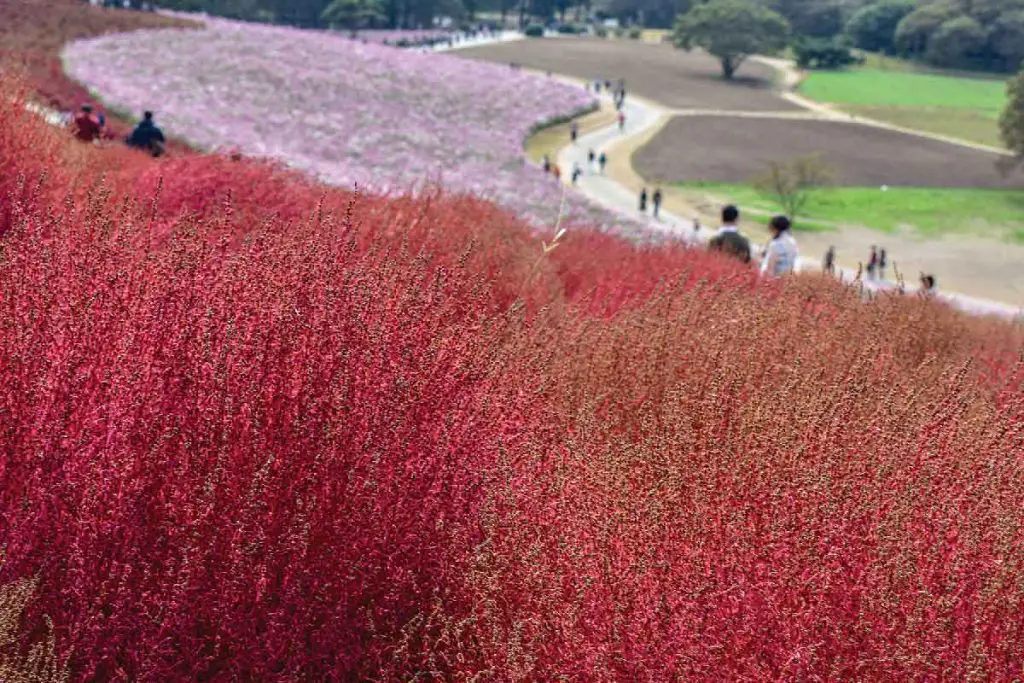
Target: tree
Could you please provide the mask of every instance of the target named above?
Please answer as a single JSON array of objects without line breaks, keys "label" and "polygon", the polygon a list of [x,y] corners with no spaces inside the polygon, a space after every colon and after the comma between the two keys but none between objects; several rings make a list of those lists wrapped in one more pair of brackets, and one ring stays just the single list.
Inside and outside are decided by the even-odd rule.
[{"label": "tree", "polygon": [[830,184],[833,176],[831,167],[817,155],[809,155],[786,162],[770,162],[765,172],[753,181],[754,187],[763,194],[775,201],[782,207],[784,213],[795,223],[797,216],[801,215],[808,200],[814,191]]},{"label": "tree", "polygon": [[943,23],[930,37],[926,54],[928,61],[939,66],[954,67],[972,64],[973,60],[984,47],[986,43],[987,34],[984,28],[973,18],[966,16],[960,16]]},{"label": "tree", "polygon": [[332,27],[339,27],[351,30],[354,34],[359,29],[376,22],[382,22],[386,20],[386,14],[380,0],[335,0],[322,11],[321,20]]},{"label": "tree", "polygon": [[830,38],[838,34],[842,31],[844,23],[844,8],[839,0],[814,0],[810,3],[806,0],[770,0],[766,5],[777,12],[787,20],[793,35],[815,38]]},{"label": "tree", "polygon": [[1017,76],[1008,82],[1007,91],[1007,102],[1000,118],[1000,128],[1002,139],[1007,148],[1014,154],[1014,161],[1005,165],[1007,171],[1015,167],[1020,167],[1024,162],[1024,69]]},{"label": "tree", "polygon": [[933,4],[924,5],[905,16],[898,25],[895,36],[896,47],[901,52],[914,55],[922,55],[926,52],[931,36],[945,23],[959,15],[958,10],[946,1],[941,0]]},{"label": "tree", "polygon": [[673,42],[677,47],[688,50],[697,47],[703,48],[720,60],[725,78],[732,79],[736,71],[748,56],[760,53],[775,53],[786,46],[789,30],[788,22],[776,12],[746,0],[711,0],[707,4],[699,5],[679,17],[676,23],[672,37]]},{"label": "tree", "polygon": [[903,18],[914,10],[914,0],[884,0],[881,2],[865,6],[852,15],[845,27],[844,31],[856,47],[866,50],[891,54],[896,52],[895,36],[897,27]]},{"label": "tree", "polygon": [[1015,71],[1024,66],[1024,10],[1017,10],[1001,16],[997,19],[988,39],[991,47],[998,56],[1000,63],[997,67],[1007,71]]}]

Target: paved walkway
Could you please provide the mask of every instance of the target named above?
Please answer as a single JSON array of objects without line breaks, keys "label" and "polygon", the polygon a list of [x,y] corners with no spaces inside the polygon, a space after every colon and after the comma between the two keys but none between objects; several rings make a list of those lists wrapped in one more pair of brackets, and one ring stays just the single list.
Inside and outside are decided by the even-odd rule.
[{"label": "paved walkway", "polygon": [[[650,204],[646,214],[640,213],[636,194],[615,180],[588,167],[588,150],[593,149],[598,156],[603,151],[612,154],[615,146],[628,139],[642,136],[662,125],[667,117],[678,114],[674,111],[636,97],[627,97],[624,109],[627,124],[621,133],[616,124],[580,136],[575,144],[570,144],[560,150],[556,159],[564,178],[569,178],[576,163],[585,171],[577,185],[577,190],[604,208],[623,214],[631,214],[641,220],[645,220],[651,230],[678,238],[692,244],[704,244],[715,231],[703,226],[696,230],[692,218],[678,215],[662,210],[658,219],[652,218]],[[959,309],[970,313],[1024,319],[1024,308],[953,293],[940,292],[937,297]],[[871,291],[895,290],[897,285],[884,281],[860,281],[865,289]],[[797,269],[803,271],[815,271],[821,268],[821,260],[804,257],[798,260]],[[856,278],[857,272],[841,269],[837,272],[844,280],[853,282]],[[751,236],[755,245],[762,243],[761,236]],[[577,84],[581,82],[567,77],[558,77]],[[610,102],[610,98],[602,94],[603,101]],[[917,286],[908,286],[909,291],[915,291]],[[815,116],[815,112],[808,112],[807,116]]]}]

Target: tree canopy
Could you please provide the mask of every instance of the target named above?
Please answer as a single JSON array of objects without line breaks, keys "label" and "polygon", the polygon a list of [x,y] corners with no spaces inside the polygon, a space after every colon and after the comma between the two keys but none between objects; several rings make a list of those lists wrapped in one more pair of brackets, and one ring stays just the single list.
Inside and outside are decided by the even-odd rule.
[{"label": "tree canopy", "polygon": [[706,4],[699,5],[678,18],[672,37],[673,43],[678,47],[689,50],[695,47],[701,47],[720,60],[724,76],[730,80],[747,57],[756,54],[769,54],[777,52],[786,46],[788,40],[789,26],[785,18],[773,10],[749,0],[711,0]]},{"label": "tree canopy", "polygon": [[1002,138],[1006,147],[1016,155],[1016,167],[1024,163],[1024,69],[1015,78],[1010,80],[1008,84],[1008,100],[1000,119],[1000,127]]},{"label": "tree canopy", "polygon": [[349,29],[353,31],[374,23],[381,23],[385,21],[386,15],[381,0],[335,0],[321,13],[321,20],[325,22],[332,27],[340,27]]}]

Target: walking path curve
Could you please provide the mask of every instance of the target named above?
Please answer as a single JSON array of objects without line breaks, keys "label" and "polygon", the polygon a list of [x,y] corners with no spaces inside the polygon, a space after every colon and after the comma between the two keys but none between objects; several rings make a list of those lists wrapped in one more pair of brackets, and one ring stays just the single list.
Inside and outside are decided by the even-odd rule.
[{"label": "walking path curve", "polygon": [[[698,225],[690,218],[662,210],[658,219],[640,213],[636,193],[613,178],[602,174],[588,167],[588,151],[593,149],[598,156],[602,152],[612,155],[616,147],[638,139],[642,141],[652,138],[671,117],[680,113],[642,98],[627,97],[623,110],[625,117],[625,128],[620,132],[618,125],[612,125],[580,136],[576,143],[567,145],[558,152],[557,159],[563,178],[570,178],[573,167],[578,164],[584,171],[576,186],[584,195],[605,208],[622,213],[629,213],[646,220],[651,230],[696,244],[702,244],[714,234],[713,230]],[[961,310],[974,314],[993,315],[1015,319],[1024,319],[1024,308],[954,293],[938,293],[938,298]],[[861,285],[868,291],[884,291],[896,289],[897,285],[882,281],[860,281]],[[819,261],[800,258],[797,264],[797,270],[812,271],[820,268]],[[839,269],[838,274],[846,281],[857,281],[857,273],[849,270]],[[808,112],[805,117],[826,115],[834,119],[835,113]],[[556,77],[582,86],[582,81],[563,76]],[[611,101],[608,95],[601,95],[605,104]],[[722,114],[737,115],[736,111]],[[686,115],[698,115],[695,111]],[[918,289],[910,285],[910,291]]]}]

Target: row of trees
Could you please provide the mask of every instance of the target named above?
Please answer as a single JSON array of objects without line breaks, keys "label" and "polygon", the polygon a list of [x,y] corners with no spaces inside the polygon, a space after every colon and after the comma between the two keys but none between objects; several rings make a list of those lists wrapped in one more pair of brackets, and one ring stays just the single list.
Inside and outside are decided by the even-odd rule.
[{"label": "row of trees", "polygon": [[431,27],[437,17],[448,17],[456,19],[471,18],[478,8],[477,0],[158,0],[158,6],[181,11],[200,12],[237,19],[286,24],[307,28],[325,28],[334,27],[357,28],[368,26],[384,28],[415,29]]},{"label": "row of trees", "polygon": [[1018,69],[1024,61],[1024,0],[930,0],[923,2],[908,0],[879,0],[862,7],[851,16],[844,29],[855,46],[868,50],[908,56],[942,67],[1012,71]]},{"label": "row of trees", "polygon": [[680,16],[675,26],[674,42],[681,47],[700,46],[720,57],[726,77],[730,78],[746,54],[775,51],[790,43],[805,66],[839,67],[851,62],[850,47],[915,58],[943,67],[1012,72],[1024,66],[1024,0],[930,0],[922,4],[913,0],[880,0],[859,6],[839,4],[839,0],[711,0],[691,8]]}]

